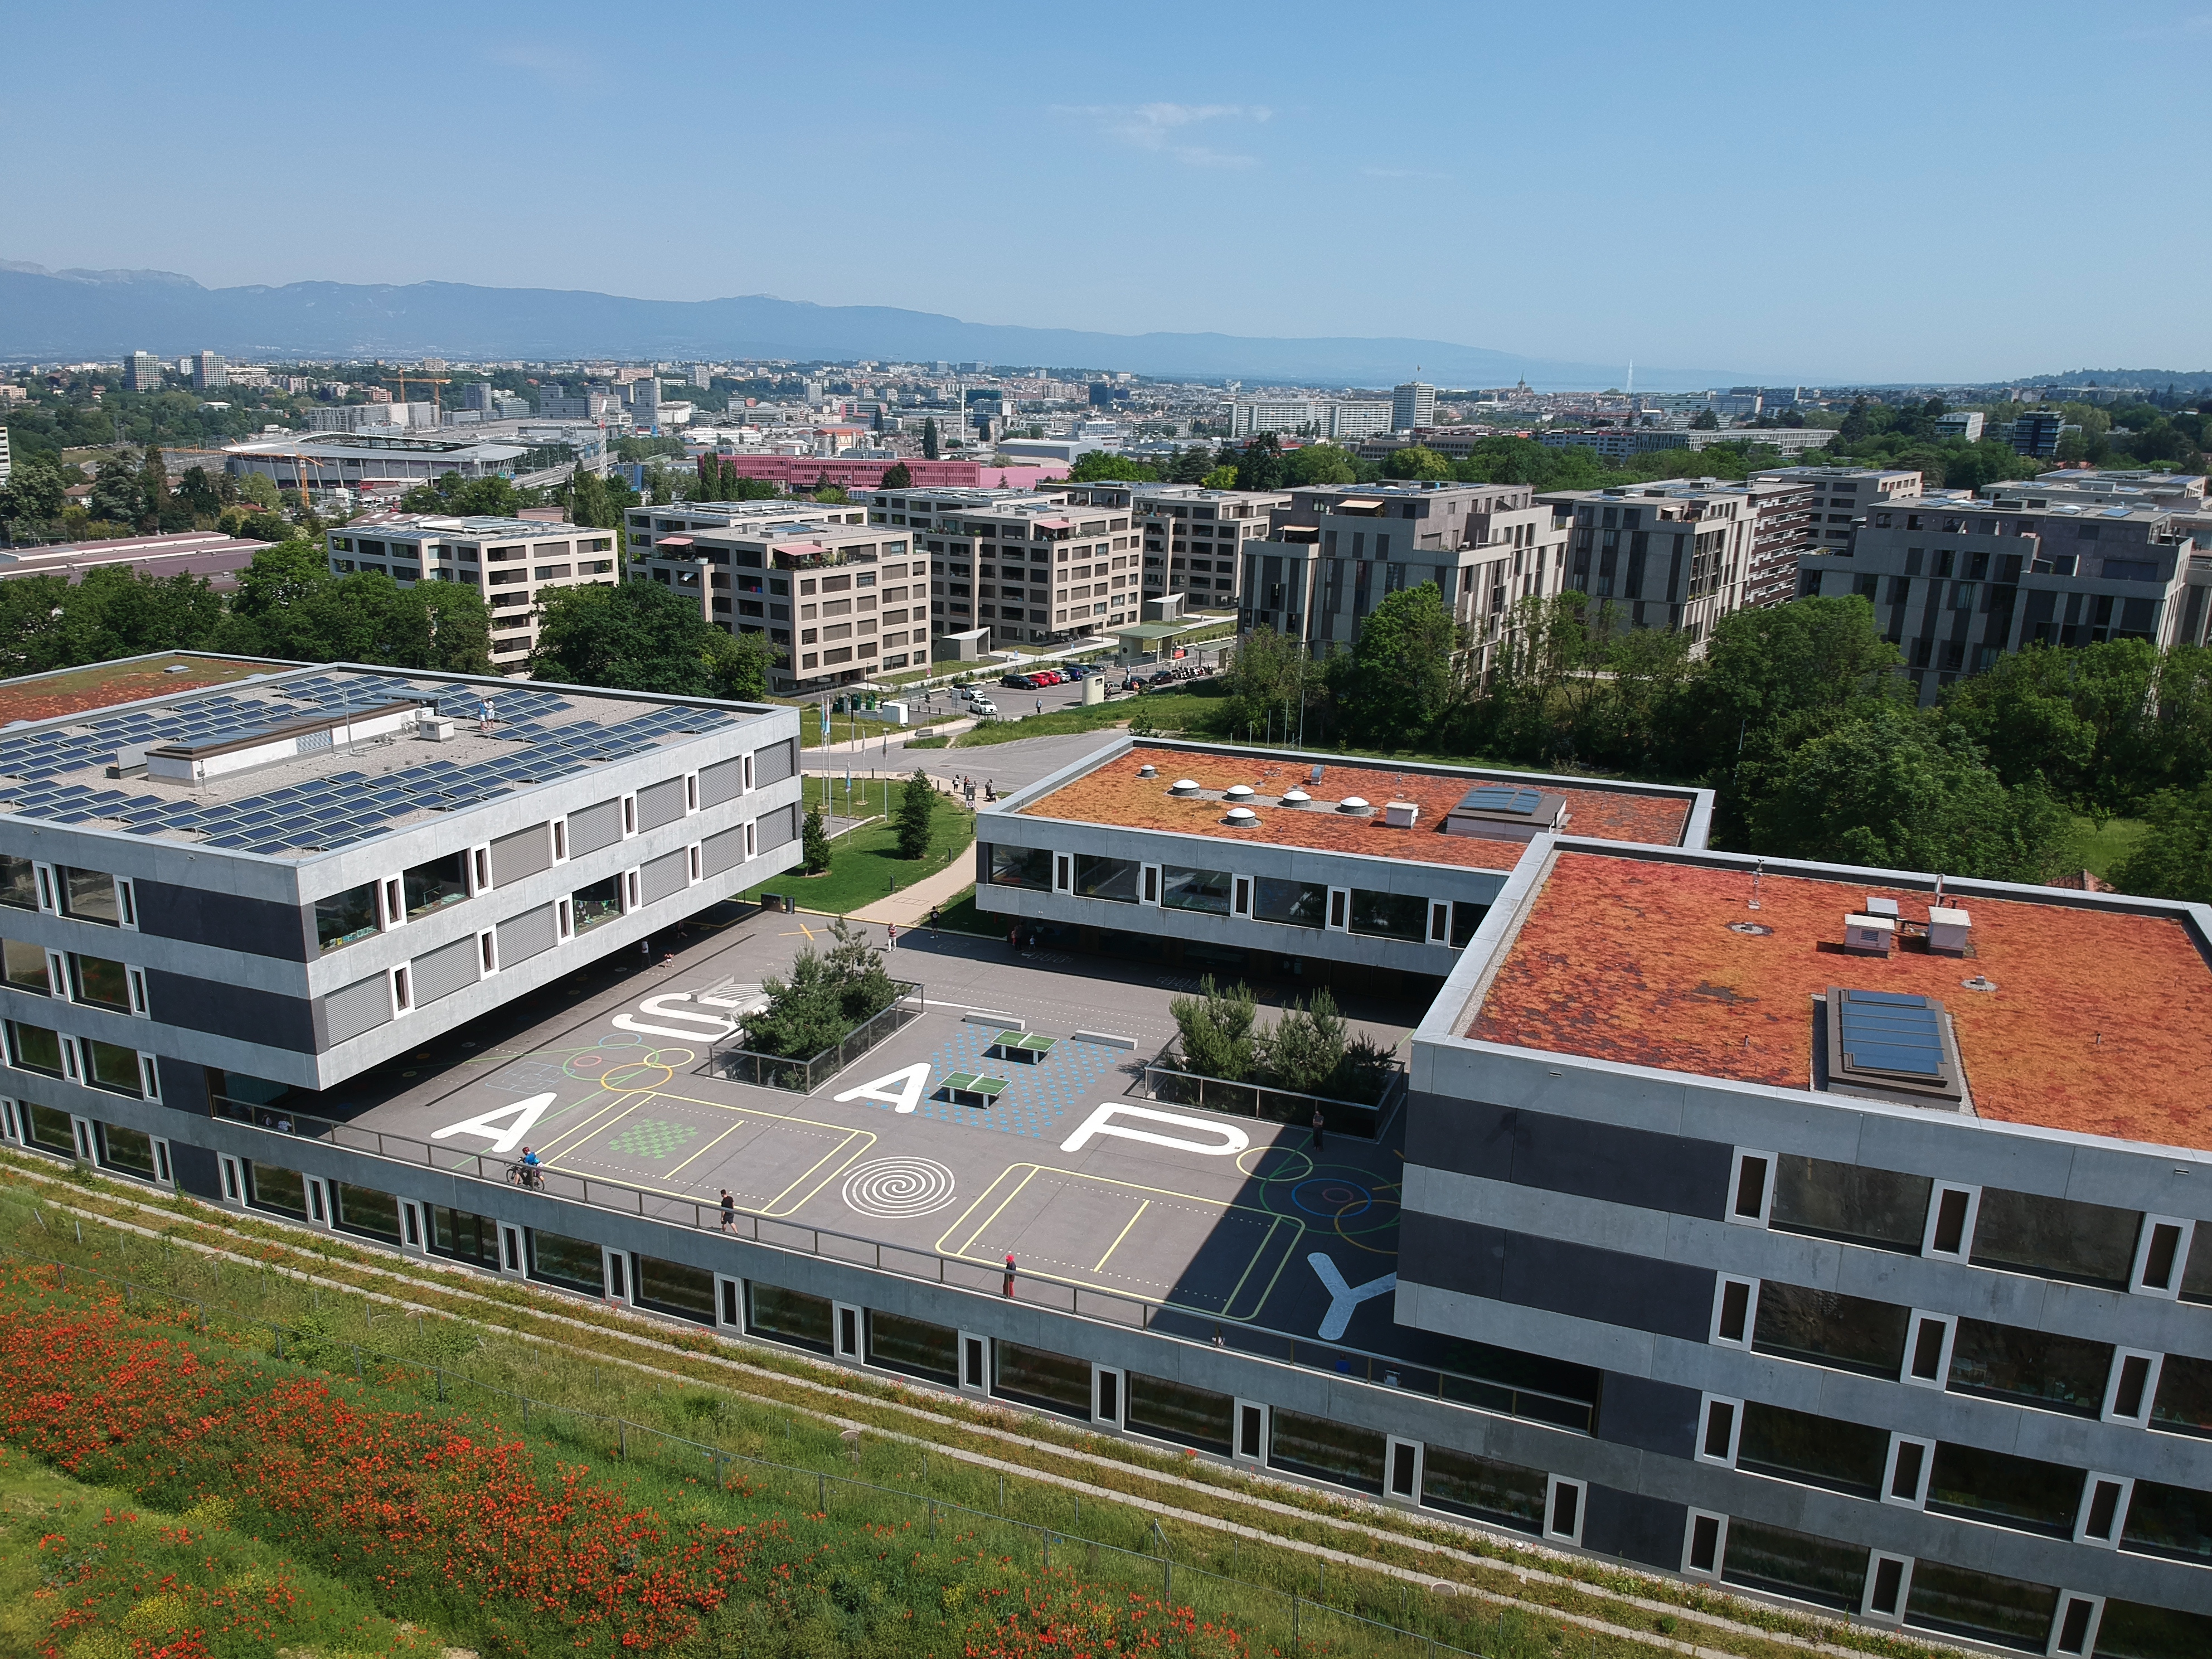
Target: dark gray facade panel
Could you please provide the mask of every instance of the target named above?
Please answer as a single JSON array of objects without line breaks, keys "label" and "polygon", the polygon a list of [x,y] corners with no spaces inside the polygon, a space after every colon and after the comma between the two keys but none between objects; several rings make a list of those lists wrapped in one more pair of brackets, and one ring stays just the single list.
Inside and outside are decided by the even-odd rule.
[{"label": "dark gray facade panel", "polygon": [[761,851],[786,844],[799,838],[801,814],[799,807],[794,804],[770,811],[758,819],[758,845]]},{"label": "dark gray facade panel", "polygon": [[410,965],[414,978],[413,996],[418,1005],[428,1005],[476,982],[480,976],[480,946],[472,934],[415,958]]},{"label": "dark gray facade panel", "polygon": [[1598,1554],[1643,1564],[1673,1572],[1680,1571],[1688,1505],[1595,1486],[1588,1490],[1583,1535],[1583,1547]]},{"label": "dark gray facade panel", "polygon": [[735,867],[744,861],[744,830],[741,825],[707,838],[702,844],[702,872],[703,877],[710,877]]},{"label": "dark gray facade panel", "polygon": [[326,1045],[334,1046],[389,1022],[391,1018],[389,976],[379,974],[326,995],[322,1003]]},{"label": "dark gray facade panel", "polygon": [[496,958],[502,968],[510,967],[552,948],[557,940],[557,926],[554,905],[549,903],[501,922],[496,929]]},{"label": "dark gray facade panel", "polygon": [[611,845],[622,837],[621,805],[619,800],[610,800],[569,813],[568,819],[568,855],[572,860]]},{"label": "dark gray facade panel", "polygon": [[214,1151],[174,1139],[170,1141],[171,1168],[180,1189],[195,1196],[219,1203],[222,1199],[218,1158]]},{"label": "dark gray facade panel", "polygon": [[1600,1395],[1599,1432],[1604,1440],[1678,1458],[1692,1454],[1702,1397],[1698,1390],[1608,1370],[1603,1376]]},{"label": "dark gray facade panel", "polygon": [[210,1114],[209,1072],[203,1066],[157,1055],[157,1065],[162,1092],[162,1106],[167,1109],[203,1117]]},{"label": "dark gray facade panel", "polygon": [[699,774],[699,797],[702,808],[711,807],[734,799],[743,792],[743,757],[733,758],[702,769]]},{"label": "dark gray facade panel", "polygon": [[1709,1334],[1715,1274],[1711,1269],[1662,1261],[1410,1211],[1401,1218],[1399,1261],[1401,1280],[1632,1329],[1650,1331],[1702,1342]]},{"label": "dark gray facade panel", "polygon": [[275,902],[184,887],[142,878],[134,883],[140,931],[149,935],[300,963],[312,959],[307,940],[313,913]]},{"label": "dark gray facade panel", "polygon": [[637,791],[637,823],[641,831],[653,830],[682,817],[685,809],[684,781],[680,776],[648,786]]},{"label": "dark gray facade panel", "polygon": [[689,849],[680,848],[642,865],[640,875],[641,897],[644,904],[655,903],[688,887]]},{"label": "dark gray facade panel", "polygon": [[551,860],[549,826],[540,823],[491,842],[492,878],[495,886],[506,886],[550,867]]},{"label": "dark gray facade panel", "polygon": [[313,1004],[305,999],[149,968],[146,973],[149,1006],[161,1024],[299,1053],[313,1053],[316,1048]]},{"label": "dark gray facade panel", "polygon": [[1664,1193],[1673,1212],[1721,1220],[1733,1147],[1520,1109],[1416,1093],[1408,1101],[1406,1162],[1598,1200],[1648,1206],[1654,1193]]},{"label": "dark gray facade panel", "polygon": [[759,788],[791,778],[798,770],[796,739],[787,739],[757,750],[755,755],[755,787]]}]

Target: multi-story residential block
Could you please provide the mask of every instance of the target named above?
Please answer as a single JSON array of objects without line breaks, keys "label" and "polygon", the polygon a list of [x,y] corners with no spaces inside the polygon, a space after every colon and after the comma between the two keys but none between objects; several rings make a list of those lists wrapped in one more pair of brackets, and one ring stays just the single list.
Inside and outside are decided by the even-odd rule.
[{"label": "multi-story residential block", "polygon": [[1417,381],[1409,381],[1393,387],[1391,425],[1395,430],[1407,431],[1435,424],[1436,390],[1433,386]]},{"label": "multi-story residential block", "polygon": [[1550,596],[1567,587],[1568,526],[1523,485],[1395,483],[1294,489],[1289,507],[1275,510],[1268,540],[1244,544],[1239,613],[1241,627],[1267,629],[1299,639],[1317,653],[1356,639],[1364,617],[1389,593],[1433,581],[1455,617],[1468,629],[1472,672],[1486,672],[1521,599]]},{"label": "multi-story residential block", "polygon": [[364,572],[387,574],[404,586],[423,580],[457,582],[481,592],[491,613],[491,651],[495,666],[511,672],[523,668],[538,640],[539,600],[549,591],[570,586],[613,584],[622,579],[615,533],[564,523],[487,516],[454,517],[407,514],[359,520],[326,533],[330,567],[335,574]]},{"label": "multi-story residential block", "polygon": [[1194,607],[1234,608],[1238,603],[1244,545],[1268,538],[1273,513],[1291,504],[1289,492],[1215,491],[1198,485],[1140,482],[1106,482],[1054,489],[1064,500],[1130,513],[1143,540],[1142,593],[1146,599],[1182,592]]},{"label": "multi-story residential block", "polygon": [[226,360],[222,354],[204,350],[197,354],[192,362],[192,384],[196,389],[203,391],[224,388],[230,383]]},{"label": "multi-story residential block", "polygon": [[2183,514],[2152,505],[2104,504],[2094,496],[2073,496],[2037,483],[1986,501],[1964,491],[1939,491],[1874,510],[1856,528],[1849,548],[1801,560],[1801,592],[1859,595],[1873,604],[1877,623],[1902,651],[1923,704],[1960,676],[1990,666],[1999,654],[2034,642],[2070,646],[2133,637],[2162,647],[2204,642],[2212,567]]},{"label": "multi-story residential block", "polygon": [[1224,403],[1221,410],[1230,438],[1240,440],[1267,433],[1297,434],[1337,441],[1350,441],[1392,429],[1393,405],[1378,400],[1288,398],[1283,399],[1232,398]]},{"label": "multi-story residential block", "polygon": [[161,361],[151,354],[143,351],[133,351],[123,361],[123,389],[135,392],[149,392],[160,390],[163,384],[163,369]]},{"label": "multi-story residential block", "polygon": [[1936,429],[1938,437],[1960,440],[1968,442],[1979,442],[1984,435],[1986,416],[1980,411],[1961,410],[1947,413],[1936,418]]},{"label": "multi-story residential block", "polygon": [[698,601],[706,619],[734,633],[763,633],[778,656],[768,678],[775,696],[806,696],[929,660],[927,575],[914,538],[864,522],[866,508],[791,502],[685,504],[631,515],[632,578],[659,582]]},{"label": "multi-story residential block", "polygon": [[1804,486],[1809,492],[1800,552],[1832,550],[1849,544],[1853,526],[1874,509],[1922,495],[1923,477],[1918,470],[1858,468],[1845,466],[1796,466],[1761,470],[1750,475],[1753,482],[1790,483]]},{"label": "multi-story residential block", "polygon": [[930,564],[929,626],[932,635],[990,629],[994,645],[1049,642],[1091,636],[1139,619],[1141,553],[1129,509],[1071,505],[1056,495],[1012,490],[934,488],[922,489],[860,491],[872,524],[907,526]]},{"label": "multi-story residential block", "polygon": [[2065,429],[2063,414],[2057,410],[2025,411],[2006,425],[2002,433],[2017,453],[2040,459],[2054,459]]},{"label": "multi-story residential block", "polygon": [[621,416],[623,404],[619,395],[611,391],[590,389],[572,395],[553,386],[540,392],[538,415],[545,419],[584,420],[604,423]]},{"label": "multi-story residential block", "polygon": [[1572,536],[1567,586],[1620,608],[1629,626],[1683,632],[1700,649],[1719,619],[1744,606],[1755,556],[1764,555],[1771,568],[1802,536],[1804,487],[1790,483],[1742,483],[1718,479],[1674,479],[1589,492],[1558,492],[1541,498]]}]

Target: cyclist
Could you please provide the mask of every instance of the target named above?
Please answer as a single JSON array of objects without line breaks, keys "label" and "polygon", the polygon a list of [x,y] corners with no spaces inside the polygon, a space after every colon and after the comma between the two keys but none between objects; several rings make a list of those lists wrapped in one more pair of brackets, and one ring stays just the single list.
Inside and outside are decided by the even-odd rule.
[{"label": "cyclist", "polygon": [[542,1187],[543,1176],[542,1161],[530,1147],[526,1146],[523,1148],[519,1167],[520,1182],[526,1187],[532,1188]]}]

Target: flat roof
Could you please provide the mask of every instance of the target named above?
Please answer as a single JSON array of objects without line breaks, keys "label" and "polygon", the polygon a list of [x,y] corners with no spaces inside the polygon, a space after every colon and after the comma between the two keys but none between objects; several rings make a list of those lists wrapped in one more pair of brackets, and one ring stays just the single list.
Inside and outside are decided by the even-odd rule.
[{"label": "flat roof", "polygon": [[299,665],[271,660],[185,653],[153,654],[0,681],[0,727],[37,722],[228,683],[258,675],[281,673]]},{"label": "flat roof", "polygon": [[[1522,774],[1439,768],[1417,769],[1337,761],[1326,756],[1213,751],[1138,744],[1127,751],[1109,754],[1082,775],[1018,808],[1021,815],[1473,868],[1511,869],[1528,849],[1525,842],[1443,833],[1444,818],[1479,782],[1541,783],[1566,799],[1568,834],[1679,846],[1689,825],[1696,793],[1587,787]],[[1422,809],[1413,828],[1390,828],[1383,809],[1391,801],[1411,801]],[[1224,821],[1227,808],[1240,803],[1255,811],[1257,823],[1233,827]],[[1353,816],[1334,810],[1337,802],[1355,795],[1371,804],[1373,816]],[[1280,805],[1279,797],[1292,787],[1306,790],[1314,802],[1303,807]],[[1169,793],[1171,785],[1188,778],[1206,793],[1182,798]],[[1254,790],[1254,798],[1240,802],[1224,799],[1220,793],[1239,784]],[[1308,781],[1316,763],[1324,769],[1319,781]],[[1146,764],[1156,768],[1156,777],[1138,775]]]},{"label": "flat roof", "polygon": [[[176,696],[156,662],[140,702],[88,719],[60,718],[0,732],[0,814],[197,847],[298,860],[413,827],[440,813],[456,811],[730,726],[763,711],[739,706],[708,706],[498,679],[398,674],[377,668],[250,665],[268,678],[234,690],[214,684]],[[457,725],[441,743],[400,734],[374,735],[198,782],[172,781],[143,775],[109,777],[108,768],[163,746],[237,748],[257,738],[275,742],[316,717],[349,712],[359,717],[405,702],[431,707]],[[495,719],[482,730],[478,714],[489,699]]]},{"label": "flat roof", "polygon": [[1763,873],[1757,911],[1751,911],[1752,869],[1560,848],[1494,962],[1486,987],[1462,1018],[1468,1038],[1667,1071],[1797,1089],[1812,1087],[1814,1029],[1811,1004],[1831,987],[1932,997],[1951,1015],[1974,1113],[1985,1120],[2212,1151],[2212,1100],[2203,1082],[2212,1055],[2212,963],[2185,914],[2118,902],[1948,893],[1947,902],[1971,915],[1971,956],[1934,954],[1910,938],[1886,957],[1844,951],[1844,921],[1875,897],[1895,900],[1906,923],[1925,920],[1933,893],[1850,876]]}]

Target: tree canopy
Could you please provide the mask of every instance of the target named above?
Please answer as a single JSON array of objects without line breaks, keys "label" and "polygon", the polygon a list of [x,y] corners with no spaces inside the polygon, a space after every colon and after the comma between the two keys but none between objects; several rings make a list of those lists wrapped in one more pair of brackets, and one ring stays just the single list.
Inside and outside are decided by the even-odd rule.
[{"label": "tree canopy", "polygon": [[763,635],[734,635],[706,622],[695,601],[656,581],[629,581],[550,590],[541,596],[538,645],[530,661],[533,677],[567,683],[675,696],[756,698],[763,695],[769,651]]}]

